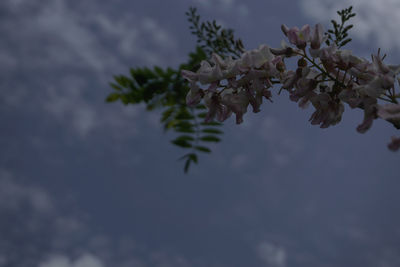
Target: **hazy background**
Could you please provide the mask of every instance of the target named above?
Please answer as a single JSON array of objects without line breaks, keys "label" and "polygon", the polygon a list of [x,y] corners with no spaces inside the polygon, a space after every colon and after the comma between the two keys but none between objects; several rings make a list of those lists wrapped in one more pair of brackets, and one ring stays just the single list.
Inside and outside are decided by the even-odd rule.
[{"label": "hazy background", "polygon": [[168,143],[172,135],[163,133],[158,112],[149,113],[141,106],[124,106],[119,103],[107,104],[103,101],[111,90],[108,85],[114,74],[127,74],[130,67],[159,65],[177,67],[195,47],[195,37],[190,35],[184,13],[191,6],[196,6],[204,19],[215,19],[227,27],[233,28],[249,50],[265,43],[277,48],[284,37],[279,25],[298,26],[320,22],[327,26],[337,10],[352,4],[357,15],[351,33],[354,40],[349,46],[356,55],[368,57],[380,47],[388,55],[387,62],[400,62],[400,2],[388,0],[345,1],[301,0],[241,1],[237,0],[111,1],[80,0],[0,0],[0,148],[0,267],[79,267],[278,267],[335,266],[392,267],[400,265],[399,163],[400,154],[389,151],[386,146],[391,136],[399,133],[387,123],[378,120],[367,134],[358,134],[355,129],[362,120],[363,112],[348,109],[339,125],[324,130],[307,122],[312,110],[301,110],[285,93],[262,106],[262,112],[246,114],[244,123],[238,127],[231,118],[224,127],[223,142],[212,147],[214,153],[200,158],[200,164],[193,167],[188,175],[182,174],[183,162],[177,160],[184,152]]}]

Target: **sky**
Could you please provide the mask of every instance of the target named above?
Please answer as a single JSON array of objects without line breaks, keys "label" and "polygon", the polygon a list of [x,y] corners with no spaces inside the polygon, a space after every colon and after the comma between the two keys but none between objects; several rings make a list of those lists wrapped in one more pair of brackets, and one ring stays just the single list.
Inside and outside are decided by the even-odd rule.
[{"label": "sky", "polygon": [[0,144],[0,267],[276,267],[335,266],[392,267],[400,265],[400,217],[396,203],[400,202],[399,155],[386,149],[391,136],[399,134],[390,124],[377,120],[366,134],[358,134],[355,129],[362,120],[362,111],[346,109],[342,123],[323,130],[307,122],[312,110],[302,110],[285,95],[273,95],[274,103],[264,103],[260,114],[246,113],[243,124],[237,126],[232,118],[225,123],[223,141],[212,146],[213,153],[201,157],[198,165],[192,167],[189,174],[184,174],[182,162],[177,159],[185,152],[169,144],[173,134],[164,132],[160,123],[160,111],[146,111],[143,105],[124,106],[120,103],[107,104],[104,100],[111,90],[108,84],[116,74],[127,74],[130,67],[154,66],[175,67],[186,60],[196,41],[190,34],[184,13],[192,6],[196,6],[203,19],[215,19],[242,39],[246,49],[255,49],[262,43],[278,48],[283,37],[279,25],[298,26],[321,23],[327,28],[335,12],[352,4],[357,15],[354,19],[353,40],[348,46],[356,55],[367,58],[379,48],[388,55],[386,60],[393,64],[400,61],[400,39],[397,26],[400,22],[400,2],[393,0],[324,0],[274,1],[209,0],[133,1],[1,0],[0,5]]}]

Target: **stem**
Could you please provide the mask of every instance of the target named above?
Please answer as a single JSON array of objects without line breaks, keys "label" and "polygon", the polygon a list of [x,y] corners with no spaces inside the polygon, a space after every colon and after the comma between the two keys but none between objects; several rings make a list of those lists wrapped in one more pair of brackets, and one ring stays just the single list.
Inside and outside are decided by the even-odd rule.
[{"label": "stem", "polygon": [[[193,107],[191,107],[190,110],[193,115],[194,119],[195,127],[196,128],[195,131],[195,135],[194,146],[197,146],[198,145],[200,129],[199,128],[199,124],[197,120],[197,116],[195,115],[197,115]],[[194,147],[192,147],[193,151],[195,150]]]},{"label": "stem", "polygon": [[304,54],[299,53],[295,52],[293,52],[301,56],[302,56],[307,59],[310,63],[324,74],[328,76],[331,80],[337,82],[341,87],[345,88],[345,85],[332,76],[327,71],[323,69],[317,64],[316,64],[314,60],[308,57],[305,51],[304,49]]}]

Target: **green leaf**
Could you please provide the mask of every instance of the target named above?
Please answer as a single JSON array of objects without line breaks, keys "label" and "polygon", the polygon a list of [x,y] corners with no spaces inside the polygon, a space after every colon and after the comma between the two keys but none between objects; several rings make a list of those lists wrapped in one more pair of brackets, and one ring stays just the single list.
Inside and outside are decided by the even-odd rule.
[{"label": "green leaf", "polygon": [[214,136],[208,135],[209,136],[204,136],[199,139],[206,142],[220,142],[220,138]]},{"label": "green leaf", "polygon": [[163,112],[160,120],[162,121],[160,122],[166,122],[164,121],[168,120],[175,110],[175,107],[173,106],[167,109]]},{"label": "green leaf", "polygon": [[202,132],[206,133],[217,134],[223,134],[223,132],[217,129],[209,128],[205,128],[207,129],[203,129]]},{"label": "green leaf", "polygon": [[176,145],[184,148],[189,148],[193,146],[188,142],[188,141],[180,139],[174,139],[176,140],[172,140],[171,142]]},{"label": "green leaf", "polygon": [[197,114],[197,117],[202,118],[203,118],[203,119],[207,116],[208,112],[204,112]]},{"label": "green leaf", "polygon": [[352,39],[350,38],[348,39],[347,39],[342,42],[341,42],[340,46],[343,46],[350,42]]},{"label": "green leaf", "polygon": [[190,113],[186,108],[182,109],[178,112],[178,113],[175,118],[181,120],[189,120],[194,119],[194,116],[191,114]]},{"label": "green leaf", "polygon": [[211,121],[209,122],[202,122],[201,125],[206,126],[222,126],[222,123]]},{"label": "green leaf", "polygon": [[204,110],[208,108],[204,105],[200,104],[196,106],[196,109],[199,109]]},{"label": "green leaf", "polygon": [[131,85],[132,81],[128,78],[122,75],[118,75],[120,76],[114,76],[114,78],[119,85],[125,88],[129,88]]},{"label": "green leaf", "polygon": [[191,128],[195,125],[187,121],[180,121],[174,126],[184,128]]},{"label": "green leaf", "polygon": [[164,71],[162,70],[163,69],[157,66],[155,66],[154,69],[155,73],[156,73],[160,76],[164,76]]},{"label": "green leaf", "polygon": [[123,104],[126,105],[130,103],[130,100],[128,96],[126,95],[120,95],[120,98]]},{"label": "green leaf", "polygon": [[186,135],[182,135],[175,139],[176,140],[190,141],[194,141],[194,138],[192,136]]},{"label": "green leaf", "polygon": [[203,146],[195,146],[194,148],[199,151],[207,153],[209,153],[212,151],[208,148]]},{"label": "green leaf", "polygon": [[187,173],[188,171],[190,166],[191,160],[190,158],[187,158],[186,163],[185,161],[184,172]]},{"label": "green leaf", "polygon": [[122,89],[122,88],[113,83],[109,83],[110,86],[114,89],[118,91],[121,91]]},{"label": "green leaf", "polygon": [[192,153],[188,154],[188,156],[194,163],[198,163],[198,159],[196,154],[195,153]]},{"label": "green leaf", "polygon": [[196,131],[191,128],[183,128],[177,127],[174,129],[176,132],[185,133],[196,133],[194,132]]},{"label": "green leaf", "polygon": [[169,121],[168,121],[166,125],[168,126],[168,128],[178,127],[177,126],[178,124],[182,122],[179,120],[174,119]]},{"label": "green leaf", "polygon": [[119,100],[121,95],[118,93],[111,93],[111,95],[110,93],[106,99],[106,102],[114,102],[118,100],[118,98]]}]

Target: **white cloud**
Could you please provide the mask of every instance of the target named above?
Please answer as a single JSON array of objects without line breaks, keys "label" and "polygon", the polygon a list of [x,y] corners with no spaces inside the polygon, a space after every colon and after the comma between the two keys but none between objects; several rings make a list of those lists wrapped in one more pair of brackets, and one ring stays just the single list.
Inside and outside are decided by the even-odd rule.
[{"label": "white cloud", "polygon": [[245,166],[249,161],[249,157],[245,154],[237,154],[233,156],[231,164],[234,169],[239,169]]},{"label": "white cloud", "polygon": [[[123,106],[117,103],[112,106],[105,106],[103,99],[100,104],[91,103],[88,99],[85,99],[85,92],[89,86],[87,82],[76,76],[67,76],[60,80],[58,86],[49,86],[44,94],[42,108],[57,120],[64,125],[65,128],[73,133],[78,137],[84,139],[95,133],[98,130],[103,131],[107,130],[114,134],[119,138],[124,134],[131,137],[138,133],[136,124],[128,123],[144,113],[144,107],[140,105]],[[142,119],[150,121],[153,119],[146,114]],[[120,131],[123,127],[124,131]],[[154,125],[149,123],[150,126]]]},{"label": "white cloud", "polygon": [[249,9],[248,9],[247,5],[246,5],[235,0],[191,0],[197,5],[205,7],[209,9],[213,9],[214,10],[216,9],[224,13],[228,13],[232,14],[233,13],[238,15],[241,17],[247,17],[249,13]]},{"label": "white cloud", "polygon": [[329,24],[331,19],[339,20],[336,11],[353,5],[353,11],[357,14],[356,17],[352,18],[351,23],[354,24],[354,29],[350,31],[350,35],[355,37],[364,42],[371,43],[382,48],[387,51],[391,49],[400,49],[400,36],[398,33],[398,26],[400,23],[400,1],[394,0],[381,0],[379,1],[373,0],[301,0],[300,5],[304,13],[305,14],[315,20],[315,23],[322,22]]},{"label": "white cloud", "polygon": [[271,267],[282,267],[286,266],[287,256],[286,250],[282,247],[281,247],[269,242],[261,242],[257,247],[257,253],[259,257],[262,261],[266,263],[266,266]]},{"label": "white cloud", "polygon": [[[130,13],[128,17],[123,15],[117,18],[113,18],[102,13],[98,14],[81,14],[81,11],[68,8],[64,0],[55,0],[46,5],[38,15],[28,23],[33,23],[31,31],[48,34],[62,42],[64,45],[52,46],[49,51],[53,51],[52,55],[52,59],[62,63],[73,64],[77,57],[90,67],[100,73],[119,65],[117,60],[120,55],[117,53],[122,53],[123,57],[135,58],[150,64],[163,64],[167,63],[161,52],[156,52],[161,49],[173,51],[176,48],[177,44],[171,33],[166,30],[161,24],[151,17],[147,17],[141,18]],[[112,39],[114,44],[118,44],[120,51],[114,51],[103,44],[105,40]],[[100,32],[93,31],[93,27],[99,28]],[[154,46],[160,49],[154,49]],[[65,46],[64,50],[61,46]]]},{"label": "white cloud", "polygon": [[[81,20],[78,15],[68,8],[63,0],[55,0],[44,6],[40,13],[31,21],[32,25],[31,30],[37,33],[51,34],[55,38],[62,42],[67,49],[69,49],[89,66],[97,71],[103,71],[107,64],[111,61],[112,57],[109,55],[105,55],[101,48],[99,47],[97,38],[91,31],[81,25],[82,18]],[[53,60],[57,58],[62,60],[58,63],[62,63],[65,59],[70,65],[75,60],[75,56],[71,57],[66,55],[69,51],[61,51],[61,46],[54,51]]]},{"label": "white cloud", "polygon": [[0,266],[6,266],[7,261],[7,257],[4,255],[0,254]]},{"label": "white cloud", "polygon": [[47,98],[43,105],[44,109],[61,121],[68,120],[71,124],[73,130],[81,137],[86,137],[97,125],[101,121],[99,116],[96,113],[95,106],[88,103],[83,97],[83,91],[84,89],[79,82],[73,82],[74,78],[70,76],[70,86],[60,87],[47,87]]},{"label": "white cloud", "polygon": [[101,259],[96,256],[89,253],[85,253],[78,258],[74,260],[72,260],[68,257],[63,255],[54,255],[50,257],[45,261],[39,264],[39,267],[103,267],[105,266],[101,260]]},{"label": "white cloud", "polygon": [[285,166],[290,163],[292,156],[302,151],[303,147],[303,143],[301,139],[286,129],[284,125],[275,118],[271,116],[265,116],[261,123],[257,125],[259,136],[262,139],[271,147],[272,159],[278,166]]},{"label": "white cloud", "polygon": [[378,257],[377,262],[375,266],[382,267],[396,267],[400,265],[400,257],[398,252],[398,248],[390,247],[385,247],[387,248],[383,248],[379,256]]},{"label": "white cloud", "polygon": [[[112,79],[111,75],[127,70],[126,64],[164,65],[178,62],[180,57],[175,57],[177,50],[177,41],[161,22],[151,17],[144,17],[140,14],[132,14],[128,12],[117,17],[100,11],[82,10],[70,6],[66,0],[40,1],[34,4],[30,1],[22,0],[18,1],[8,0],[0,5],[11,14],[0,27],[0,32],[9,41],[0,45],[0,70],[7,69],[1,86],[13,86],[7,90],[3,90],[0,97],[6,107],[20,109],[23,103],[25,111],[33,105],[35,110],[39,107],[53,116],[67,130],[85,139],[97,130],[109,130],[114,137],[131,136],[137,133],[137,124],[129,123],[141,113],[146,113],[141,105],[125,107],[118,103],[104,107],[104,101],[109,91],[103,90]],[[22,72],[21,79],[9,81],[16,71]],[[153,117],[145,116],[144,120],[154,121]],[[93,90],[99,93],[96,98]],[[7,75],[10,71],[13,75]]]},{"label": "white cloud", "polygon": [[37,212],[43,213],[52,211],[53,207],[52,201],[47,193],[41,189],[37,187],[29,186],[23,186],[13,181],[14,177],[8,172],[4,170],[0,170],[0,209],[13,210],[19,209],[21,205],[28,205]]},{"label": "white cloud", "polygon": [[99,27],[104,35],[112,38],[117,45],[120,54],[125,58],[134,58],[138,61],[143,62],[147,65],[171,65],[171,58],[167,55],[176,55],[178,45],[173,35],[158,21],[151,17],[145,17],[133,16],[125,17],[123,16],[117,19],[111,18],[103,14],[99,14],[90,19],[90,21]]},{"label": "white cloud", "polygon": [[[169,65],[174,56],[178,59],[174,64],[179,62],[177,43],[173,35],[166,29],[162,23],[151,17],[143,17],[139,14],[132,14],[131,12],[114,17],[105,12],[72,8],[66,0],[55,0],[32,4],[27,1],[8,1],[2,4],[13,16],[7,19],[0,28],[2,35],[13,45],[11,53],[0,54],[0,68],[16,69],[16,65],[20,65],[25,69],[46,69],[51,70],[60,68],[67,69],[74,69],[78,68],[93,72],[100,76],[122,68],[128,62],[140,62],[147,65],[152,64]],[[0,50],[11,51],[8,47],[2,49],[5,44],[1,44]],[[21,8],[27,6],[33,6],[32,10]]]},{"label": "white cloud", "polygon": [[170,48],[174,47],[175,43],[174,39],[172,39],[169,33],[164,29],[162,27],[156,20],[150,17],[146,17],[141,20],[142,25],[142,30],[147,33],[151,33],[154,42],[158,44],[162,44],[162,46],[166,46]]},{"label": "white cloud", "polygon": [[97,233],[88,227],[87,221],[82,215],[82,210],[65,211],[65,207],[61,204],[63,195],[56,199],[43,188],[39,186],[35,186],[25,183],[18,177],[0,168],[0,215],[2,219],[0,223],[0,267],[15,266],[62,267],[101,267],[110,266],[133,267],[189,267],[194,266],[186,258],[178,254],[172,254],[164,251],[147,249],[144,245],[138,244],[129,238],[113,239],[105,233]]}]

